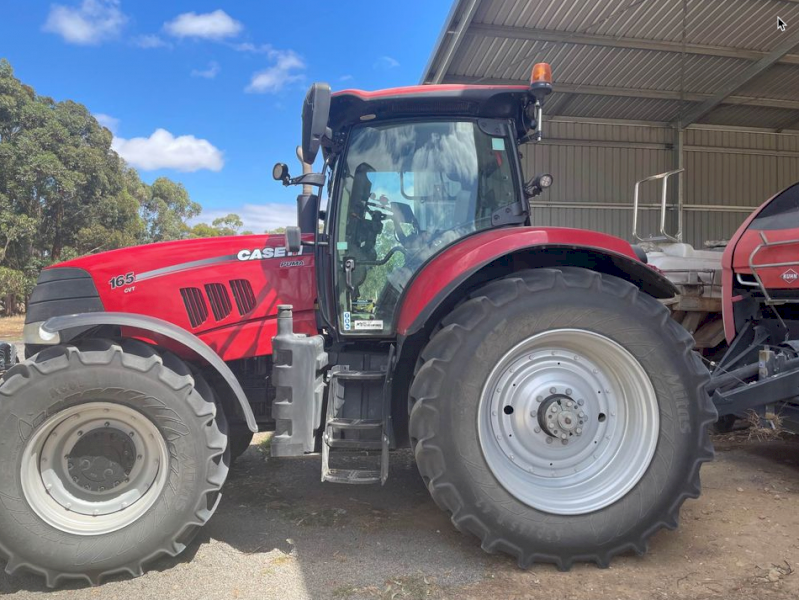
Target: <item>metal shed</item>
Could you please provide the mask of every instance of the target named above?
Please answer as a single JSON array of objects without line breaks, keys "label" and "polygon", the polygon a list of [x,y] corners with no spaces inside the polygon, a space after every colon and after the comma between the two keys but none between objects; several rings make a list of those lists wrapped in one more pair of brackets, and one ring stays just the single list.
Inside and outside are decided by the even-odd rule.
[{"label": "metal shed", "polygon": [[[676,232],[679,215],[685,241],[701,247],[706,241],[727,239],[755,206],[799,178],[799,34],[799,0],[455,0],[425,69],[421,83],[526,83],[533,62],[552,63],[555,89],[545,104],[545,140],[524,150],[526,175],[550,171],[556,184],[535,203],[534,220],[538,223],[589,228],[631,238],[633,186],[638,179],[684,166],[684,175],[673,190],[669,229]],[[657,183],[642,186],[643,233],[656,233]]]}]

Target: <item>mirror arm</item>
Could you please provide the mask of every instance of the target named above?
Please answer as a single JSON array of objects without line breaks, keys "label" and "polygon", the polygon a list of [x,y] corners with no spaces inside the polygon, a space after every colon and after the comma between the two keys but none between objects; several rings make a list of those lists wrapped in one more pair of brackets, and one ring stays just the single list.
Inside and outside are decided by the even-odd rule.
[{"label": "mirror arm", "polygon": [[283,186],[296,185],[309,185],[319,187],[324,187],[326,178],[324,173],[308,173],[292,178],[287,177],[283,181]]}]

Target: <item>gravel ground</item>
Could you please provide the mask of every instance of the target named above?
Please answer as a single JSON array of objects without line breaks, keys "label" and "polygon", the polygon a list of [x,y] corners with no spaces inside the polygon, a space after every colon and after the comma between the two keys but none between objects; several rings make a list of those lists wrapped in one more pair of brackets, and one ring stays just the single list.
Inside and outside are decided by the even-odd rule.
[{"label": "gravel ground", "polygon": [[391,476],[385,487],[321,484],[319,457],[268,460],[260,447],[254,444],[233,467],[219,511],[183,556],[154,563],[142,578],[121,577],[94,589],[78,583],[49,592],[37,576],[0,577],[0,593],[11,599],[41,598],[43,594],[66,599],[208,600],[221,599],[359,599],[492,598],[691,599],[697,598],[752,599],[799,597],[799,523],[799,442],[788,440],[772,442],[751,441],[743,432],[716,438],[717,459],[703,469],[704,494],[699,501],[689,501],[683,508],[680,530],[656,534],[646,557],[619,556],[608,570],[583,564],[564,574],[547,565],[521,572],[508,557],[484,555],[474,539],[458,534],[430,499],[407,451],[392,454]]}]

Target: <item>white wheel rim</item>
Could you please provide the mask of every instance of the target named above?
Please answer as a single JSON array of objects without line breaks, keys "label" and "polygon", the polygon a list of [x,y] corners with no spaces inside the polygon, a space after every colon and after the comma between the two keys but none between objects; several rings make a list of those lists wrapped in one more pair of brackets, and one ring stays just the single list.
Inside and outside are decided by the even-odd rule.
[{"label": "white wheel rim", "polygon": [[169,454],[166,441],[154,423],[142,413],[123,405],[104,402],[92,402],[68,408],[48,418],[29,439],[23,451],[21,467],[21,480],[24,496],[33,510],[48,524],[64,532],[79,535],[101,535],[124,528],[142,517],[158,499],[167,481]]},{"label": "white wheel rim", "polygon": [[615,503],[630,491],[645,473],[655,452],[659,430],[658,402],[652,383],[640,363],[623,347],[609,338],[590,331],[575,329],[557,329],[532,336],[518,344],[503,356],[491,372],[482,391],[478,415],[478,433],[483,454],[493,474],[504,488],[520,501],[536,509],[553,514],[572,515],[593,512]]}]

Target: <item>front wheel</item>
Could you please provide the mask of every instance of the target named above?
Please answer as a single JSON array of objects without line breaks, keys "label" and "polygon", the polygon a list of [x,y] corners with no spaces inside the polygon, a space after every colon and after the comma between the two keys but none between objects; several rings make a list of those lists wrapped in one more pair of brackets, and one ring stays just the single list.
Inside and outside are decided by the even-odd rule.
[{"label": "front wheel", "polygon": [[551,562],[565,569],[577,561],[591,561],[605,567],[614,555],[629,549],[644,553],[649,536],[662,527],[674,528],[682,501],[699,495],[699,466],[713,456],[706,429],[716,414],[703,388],[708,374],[693,351],[691,337],[671,319],[667,308],[622,279],[579,268],[527,270],[486,285],[448,315],[425,349],[411,391],[410,429],[418,467],[435,501],[450,513],[457,528],[478,535],[485,550],[510,552],[524,568],[535,562]]},{"label": "front wheel", "polygon": [[24,568],[43,574],[49,587],[64,579],[84,579],[96,585],[106,575],[122,572],[140,575],[145,564],[161,555],[178,555],[215,511],[228,470],[227,427],[223,411],[217,409],[213,392],[201,377],[177,357],[137,341],[88,340],[76,345],[50,347],[6,372],[0,385],[0,555],[7,560],[6,572]]}]

